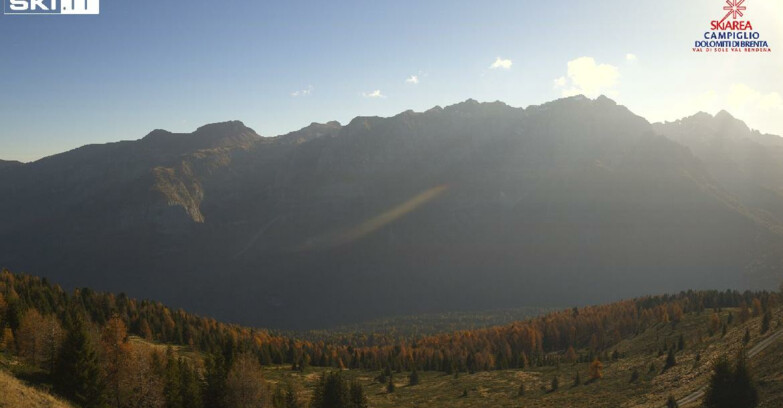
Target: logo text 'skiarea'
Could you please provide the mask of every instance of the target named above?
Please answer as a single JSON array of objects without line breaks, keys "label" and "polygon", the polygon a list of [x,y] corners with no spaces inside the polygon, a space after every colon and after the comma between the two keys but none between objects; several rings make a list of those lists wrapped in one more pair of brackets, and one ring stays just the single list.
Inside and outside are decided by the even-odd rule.
[{"label": "logo text 'skiarea'", "polygon": [[745,4],[747,0],[726,0],[722,8],[724,12],[720,20],[711,20],[709,31],[704,31],[702,38],[694,42],[692,52],[703,53],[768,53],[773,51],[769,44],[754,27],[750,20],[744,18],[748,8]]},{"label": "logo text 'skiarea'", "polygon": [[4,6],[4,14],[45,15],[99,14],[100,4],[100,0],[3,0]]}]

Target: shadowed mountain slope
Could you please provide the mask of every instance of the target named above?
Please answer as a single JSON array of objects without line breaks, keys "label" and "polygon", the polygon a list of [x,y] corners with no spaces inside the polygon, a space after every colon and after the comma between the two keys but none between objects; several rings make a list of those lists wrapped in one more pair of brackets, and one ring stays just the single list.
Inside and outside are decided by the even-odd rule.
[{"label": "shadowed mountain slope", "polygon": [[[138,141],[86,147],[0,172],[0,240],[0,264],[74,285],[129,292],[228,320],[273,327],[316,327],[388,315],[540,305],[583,304],[682,288],[760,287],[781,276],[773,264],[780,242],[780,221],[769,208],[783,202],[773,194],[763,204],[754,191],[740,195],[696,149],[672,135],[695,131],[661,129],[606,98],[573,97],[523,109],[499,103],[465,102],[420,113],[408,111],[390,118],[358,117],[343,127],[338,123],[316,124],[276,138],[262,138],[239,122],[207,125],[188,135],[157,130]],[[750,174],[766,192],[775,177]]]}]

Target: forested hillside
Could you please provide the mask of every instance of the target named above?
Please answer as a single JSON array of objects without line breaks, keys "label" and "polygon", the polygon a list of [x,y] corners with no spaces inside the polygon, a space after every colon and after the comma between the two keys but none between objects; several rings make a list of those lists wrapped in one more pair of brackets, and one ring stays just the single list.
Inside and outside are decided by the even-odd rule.
[{"label": "forested hillside", "polygon": [[[565,364],[588,365],[592,371],[588,379],[598,380],[598,367],[640,352],[637,343],[644,342],[646,352],[673,359],[689,344],[706,346],[729,335],[739,338],[746,323],[756,325],[754,331],[763,335],[780,326],[778,309],[780,294],[767,292],[691,291],[669,296],[651,296],[604,305],[568,309],[502,326],[424,336],[398,336],[368,333],[339,334],[316,341],[306,341],[263,330],[226,324],[178,310],[172,310],[157,302],[139,301],[125,296],[82,289],[69,293],[45,280],[4,270],[0,276],[0,327],[4,327],[0,344],[6,363],[21,379],[50,388],[57,394],[83,407],[118,406],[239,407],[237,392],[251,388],[268,406],[285,407],[286,394],[302,403],[318,383],[293,381],[301,375],[322,373],[326,370],[348,370],[347,376],[369,387],[378,372],[384,385],[403,372],[432,379],[440,375],[458,376],[484,372],[549,372]],[[364,396],[361,386],[325,375],[323,384],[336,382]],[[279,377],[282,369],[296,375]],[[651,344],[650,332],[658,333]]]}]

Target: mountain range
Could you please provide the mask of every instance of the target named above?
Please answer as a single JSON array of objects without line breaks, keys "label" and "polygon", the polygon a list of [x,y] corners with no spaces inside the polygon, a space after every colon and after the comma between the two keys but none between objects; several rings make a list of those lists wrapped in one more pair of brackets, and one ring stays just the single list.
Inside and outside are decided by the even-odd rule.
[{"label": "mountain range", "polygon": [[407,111],[390,118],[358,117],[344,126],[336,122],[312,125],[279,137],[262,137],[239,121],[206,125],[187,135],[156,130],[139,140],[87,146],[29,163],[0,162],[0,266],[51,278],[68,287],[84,286],[155,299],[224,320],[274,328],[316,328],[393,315],[532,306],[564,306],[603,302],[625,297],[690,288],[775,288],[783,276],[783,138],[754,131],[727,113],[699,114],[673,122],[652,124],[604,96],[593,100],[579,96],[523,108],[471,100],[422,112]]}]

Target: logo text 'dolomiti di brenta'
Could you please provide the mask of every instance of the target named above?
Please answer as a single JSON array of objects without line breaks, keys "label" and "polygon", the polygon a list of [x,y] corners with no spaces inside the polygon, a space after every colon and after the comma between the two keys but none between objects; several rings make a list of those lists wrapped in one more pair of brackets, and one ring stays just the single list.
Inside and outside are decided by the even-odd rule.
[{"label": "logo text 'dolomiti di brenta'", "polygon": [[712,20],[709,27],[709,31],[704,32],[702,39],[695,41],[692,51],[706,53],[716,52],[721,53],[748,53],[771,52],[771,48],[767,41],[763,40],[759,32],[755,31],[751,21],[743,19],[748,8],[745,0],[725,0],[725,6],[723,6],[723,14],[721,20]]}]

